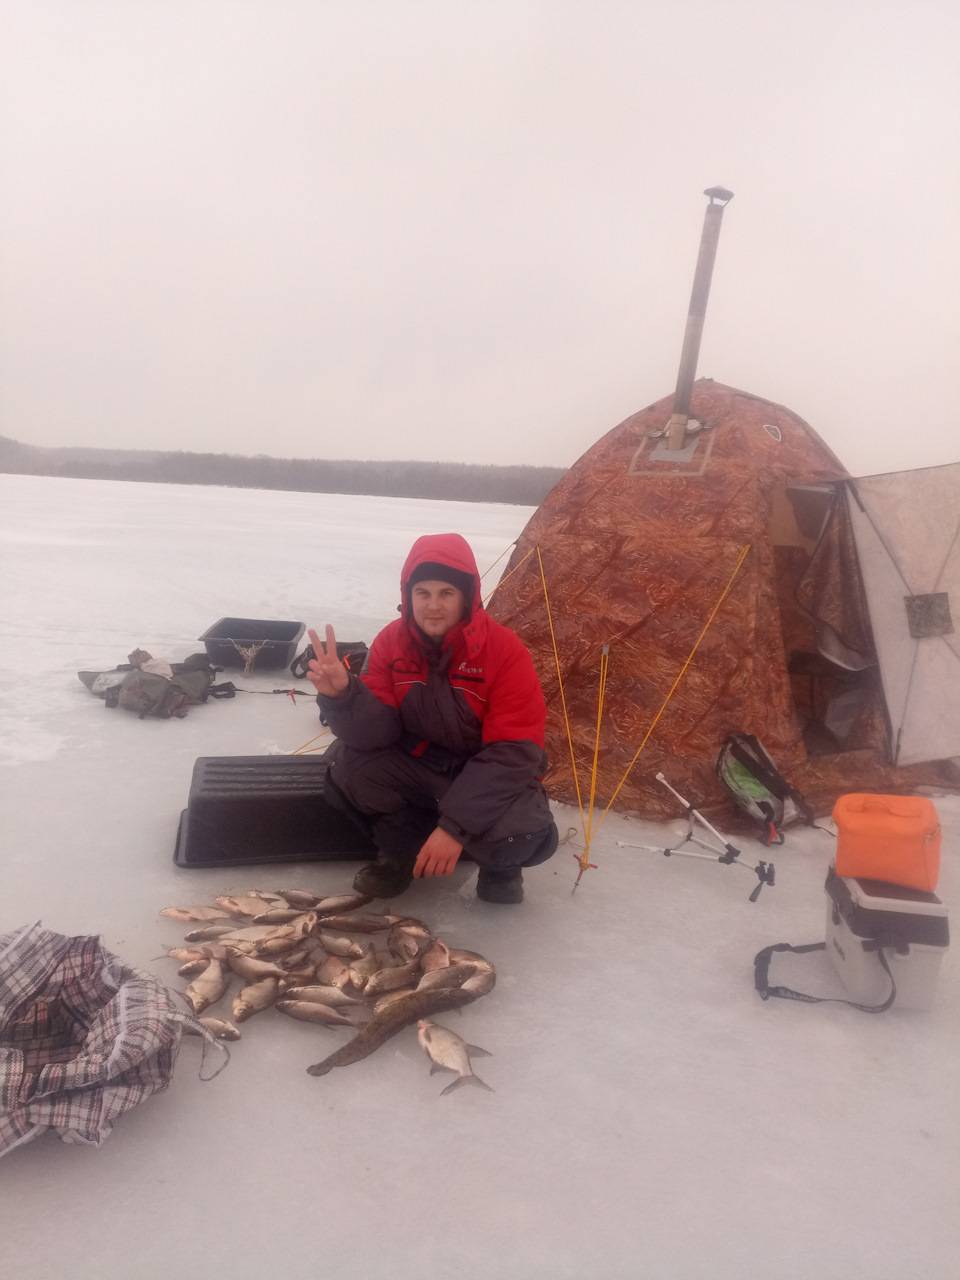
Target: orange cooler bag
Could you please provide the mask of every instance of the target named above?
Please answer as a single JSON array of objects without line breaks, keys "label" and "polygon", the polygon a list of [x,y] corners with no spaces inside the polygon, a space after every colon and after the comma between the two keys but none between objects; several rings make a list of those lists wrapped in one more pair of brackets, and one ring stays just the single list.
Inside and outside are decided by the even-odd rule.
[{"label": "orange cooler bag", "polygon": [[932,893],[936,889],[940,864],[941,833],[937,813],[932,801],[925,797],[852,793],[839,797],[833,809],[833,817],[838,829],[836,872],[837,876],[872,879]]}]

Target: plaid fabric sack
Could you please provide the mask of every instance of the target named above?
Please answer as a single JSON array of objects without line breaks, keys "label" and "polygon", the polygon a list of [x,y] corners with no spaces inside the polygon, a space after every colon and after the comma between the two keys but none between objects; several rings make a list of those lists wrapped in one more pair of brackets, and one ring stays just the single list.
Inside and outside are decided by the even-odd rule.
[{"label": "plaid fabric sack", "polygon": [[169,1085],[184,1030],[203,1036],[204,1042],[225,1050],[195,1018],[174,1005],[174,994],[150,974],[130,968],[100,945],[98,937],[68,937],[44,929],[38,923],[0,936],[0,1157],[52,1128],[66,1142],[100,1146],[121,1114]]}]

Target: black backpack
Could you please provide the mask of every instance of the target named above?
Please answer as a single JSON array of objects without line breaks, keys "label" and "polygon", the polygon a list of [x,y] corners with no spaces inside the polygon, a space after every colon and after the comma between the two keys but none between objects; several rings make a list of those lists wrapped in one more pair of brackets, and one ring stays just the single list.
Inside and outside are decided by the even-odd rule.
[{"label": "black backpack", "polygon": [[[367,645],[361,641],[355,642],[336,642],[337,656],[342,660],[349,671],[359,674],[363,667],[368,651]],[[304,650],[294,659],[289,668],[292,675],[298,679],[304,679],[307,674],[309,661],[316,657],[312,644],[308,644]]]}]

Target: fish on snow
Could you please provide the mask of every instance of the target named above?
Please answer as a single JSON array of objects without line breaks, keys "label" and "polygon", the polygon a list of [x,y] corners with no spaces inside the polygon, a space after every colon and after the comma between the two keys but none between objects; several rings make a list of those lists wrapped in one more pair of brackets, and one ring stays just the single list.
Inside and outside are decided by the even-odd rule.
[{"label": "fish on snow", "polygon": [[427,1019],[420,1019],[418,1023],[418,1040],[432,1062],[431,1074],[441,1070],[457,1073],[458,1079],[441,1091],[441,1097],[466,1084],[475,1084],[493,1093],[492,1088],[479,1078],[472,1070],[471,1056],[491,1056],[486,1050],[466,1043],[461,1037],[451,1030]]}]

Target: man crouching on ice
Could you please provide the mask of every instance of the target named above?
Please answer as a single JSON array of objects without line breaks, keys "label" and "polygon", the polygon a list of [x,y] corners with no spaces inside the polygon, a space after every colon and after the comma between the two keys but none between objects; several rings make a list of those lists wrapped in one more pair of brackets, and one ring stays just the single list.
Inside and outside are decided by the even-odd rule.
[{"label": "man crouching on ice", "polygon": [[376,861],[359,870],[353,884],[358,891],[378,898],[402,894],[414,877],[451,874],[465,848],[479,866],[478,896],[493,903],[522,902],[522,868],[546,861],[557,849],[558,836],[540,779],[547,765],[544,752],[545,702],[530,655],[517,635],[484,612],[476,563],[468,543],[458,533],[422,536],[414,543],[401,572],[401,616],[377,634],[360,677],[350,674],[337,658],[333,628],[326,627],[327,647],[310,631],[315,653],[308,670],[323,717],[339,740],[327,753],[327,797],[371,834],[379,852]]}]

